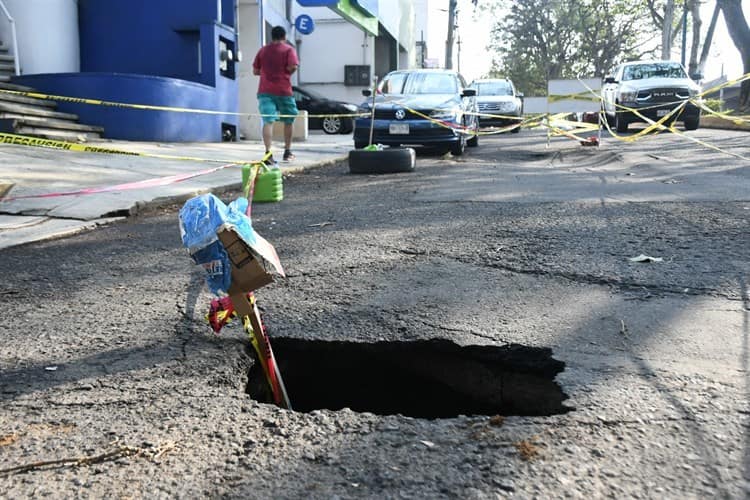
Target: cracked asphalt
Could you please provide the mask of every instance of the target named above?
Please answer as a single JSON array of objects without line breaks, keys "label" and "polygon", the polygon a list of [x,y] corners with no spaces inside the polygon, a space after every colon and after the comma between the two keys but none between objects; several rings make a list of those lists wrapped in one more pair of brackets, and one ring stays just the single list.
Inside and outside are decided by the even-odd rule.
[{"label": "cracked asphalt", "polygon": [[[556,378],[573,411],[549,416],[475,415],[430,419],[321,408],[307,413],[285,411],[250,398],[245,391],[253,360],[247,339],[236,323],[214,336],[203,319],[211,296],[180,242],[176,206],[157,207],[121,222],[68,238],[0,251],[2,317],[0,328],[0,497],[217,498],[708,498],[746,498],[750,493],[749,387],[750,339],[750,225],[750,162],[667,134],[629,145],[607,140],[602,148],[584,148],[567,139],[553,139],[548,149],[543,133],[528,131],[485,138],[461,158],[419,155],[415,173],[374,176],[350,175],[344,163],[286,177],[284,202],[253,206],[254,228],[275,246],[289,275],[257,292],[270,338],[370,342],[448,339],[460,345],[547,347],[566,368]],[[750,157],[750,142],[743,132],[701,130],[689,134],[734,154]],[[310,373],[314,382],[334,392],[342,381]],[[643,253],[663,261],[639,264],[628,260]]]}]

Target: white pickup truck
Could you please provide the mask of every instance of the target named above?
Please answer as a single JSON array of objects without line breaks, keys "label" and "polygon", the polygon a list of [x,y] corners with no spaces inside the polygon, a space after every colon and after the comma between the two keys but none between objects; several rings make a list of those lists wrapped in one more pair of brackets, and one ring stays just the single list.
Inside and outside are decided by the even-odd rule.
[{"label": "white pickup truck", "polygon": [[[632,110],[653,121],[658,121],[689,99],[697,99],[701,91],[700,86],[690,78],[682,65],[673,61],[637,61],[620,64],[610,75],[605,78],[602,90],[605,114],[609,123],[615,127],[618,133],[626,132],[630,123],[645,120],[636,114]],[[700,108],[691,101],[667,121],[682,121],[686,130],[696,130],[700,125]]]}]

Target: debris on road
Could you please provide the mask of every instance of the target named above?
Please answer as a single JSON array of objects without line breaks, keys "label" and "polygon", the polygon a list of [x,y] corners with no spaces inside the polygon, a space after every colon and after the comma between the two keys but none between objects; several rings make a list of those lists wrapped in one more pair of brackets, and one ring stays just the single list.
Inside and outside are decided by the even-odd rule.
[{"label": "debris on road", "polygon": [[16,184],[0,180],[0,199],[4,197],[13,187]]},{"label": "debris on road", "polygon": [[584,140],[581,140],[580,143],[581,145],[586,147],[589,146],[598,146],[599,142],[598,137],[594,136],[591,136]]},{"label": "debris on road", "polygon": [[635,257],[629,258],[629,261],[639,263],[663,262],[663,259],[659,257],[653,257],[643,254],[641,254]]}]

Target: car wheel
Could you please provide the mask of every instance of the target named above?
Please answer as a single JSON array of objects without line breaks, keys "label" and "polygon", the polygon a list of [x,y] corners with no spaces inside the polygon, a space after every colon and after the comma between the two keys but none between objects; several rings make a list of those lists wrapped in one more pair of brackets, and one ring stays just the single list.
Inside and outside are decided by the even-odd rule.
[{"label": "car wheel", "polygon": [[520,122],[519,120],[518,126],[510,130],[511,133],[519,133],[521,129]]},{"label": "car wheel", "polygon": [[342,127],[342,120],[337,117],[325,116],[322,122],[322,127],[323,131],[327,134],[337,134],[341,133]]},{"label": "car wheel", "polygon": [[349,165],[350,173],[355,174],[379,174],[405,172],[414,171],[416,154],[414,148],[387,148],[380,150],[365,150],[357,149],[349,151]]},{"label": "car wheel", "polygon": [[474,135],[473,135],[466,141],[467,146],[472,147],[477,147],[479,144],[479,125],[478,120],[475,124],[473,131],[472,131]]},{"label": "car wheel", "polygon": [[624,115],[623,111],[617,111],[614,119],[616,131],[619,133],[623,133],[627,132],[628,128],[628,124],[627,120]]},{"label": "car wheel", "polygon": [[450,153],[454,156],[460,156],[464,153],[466,145],[466,140],[464,135],[459,135],[458,141],[450,144],[450,148],[449,149]]},{"label": "car wheel", "polygon": [[699,128],[700,121],[700,117],[701,116],[697,115],[696,116],[687,118],[684,120],[684,124],[685,130],[695,130]]}]

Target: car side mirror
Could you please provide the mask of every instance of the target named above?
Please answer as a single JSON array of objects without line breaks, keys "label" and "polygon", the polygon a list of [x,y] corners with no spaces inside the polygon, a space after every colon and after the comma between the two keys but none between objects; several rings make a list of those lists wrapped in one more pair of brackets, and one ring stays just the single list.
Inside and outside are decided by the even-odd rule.
[{"label": "car side mirror", "polygon": [[461,95],[461,97],[472,97],[476,96],[476,89],[467,88],[465,89],[464,89]]},{"label": "car side mirror", "polygon": [[693,80],[698,81],[703,79],[704,75],[701,73],[695,73],[689,76]]},{"label": "car side mirror", "polygon": [[524,99],[524,93],[520,92],[518,92],[517,95],[520,99]]},{"label": "car side mirror", "polygon": [[604,82],[607,84],[613,84],[617,83],[617,82],[614,77],[610,76],[606,76],[608,77],[605,77]]},{"label": "car side mirror", "polygon": [[364,97],[369,97],[372,95],[372,91],[369,89],[363,89],[362,92],[361,92]]}]

